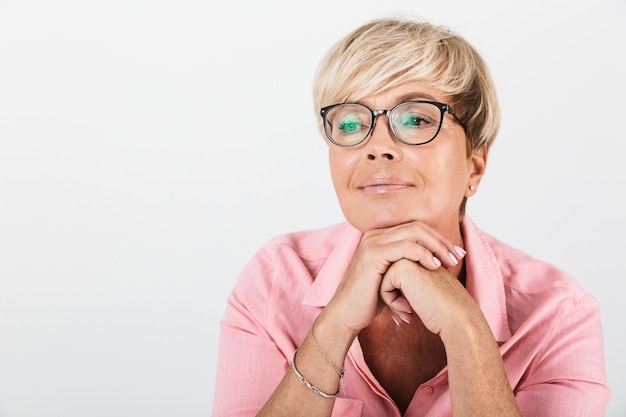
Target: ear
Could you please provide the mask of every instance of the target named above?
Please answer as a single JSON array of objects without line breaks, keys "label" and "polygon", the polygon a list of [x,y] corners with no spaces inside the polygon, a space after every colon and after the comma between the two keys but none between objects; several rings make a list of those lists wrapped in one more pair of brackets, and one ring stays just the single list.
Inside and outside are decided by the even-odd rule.
[{"label": "ear", "polygon": [[469,197],[475,194],[485,172],[487,163],[487,158],[488,152],[484,146],[473,151],[468,159],[468,181],[465,194],[465,197]]}]

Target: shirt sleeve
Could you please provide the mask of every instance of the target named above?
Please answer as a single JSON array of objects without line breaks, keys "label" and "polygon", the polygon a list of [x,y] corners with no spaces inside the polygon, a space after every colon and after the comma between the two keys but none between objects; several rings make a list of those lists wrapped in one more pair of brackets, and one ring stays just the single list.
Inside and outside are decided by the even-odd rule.
[{"label": "shirt sleeve", "polygon": [[255,416],[269,398],[282,378],[287,368],[288,360],[268,333],[267,323],[273,288],[272,263],[269,256],[265,250],[261,250],[243,270],[227,302],[226,310],[220,325],[220,331],[217,368],[212,416],[217,417],[234,417]]},{"label": "shirt sleeve", "polygon": [[574,300],[569,310],[538,358],[527,372],[528,378],[517,388],[516,397],[524,417],[562,416],[575,417],[603,417],[610,393],[606,380],[602,329],[600,317],[600,307],[590,294]]}]

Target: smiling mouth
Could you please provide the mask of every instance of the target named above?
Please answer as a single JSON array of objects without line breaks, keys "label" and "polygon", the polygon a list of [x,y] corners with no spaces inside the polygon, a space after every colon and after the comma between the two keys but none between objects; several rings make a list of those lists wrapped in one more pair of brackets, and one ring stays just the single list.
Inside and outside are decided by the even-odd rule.
[{"label": "smiling mouth", "polygon": [[364,185],[358,188],[362,191],[366,193],[380,194],[389,193],[393,192],[406,190],[412,187],[412,185],[404,183],[397,183],[393,182],[391,183],[379,182],[381,183],[376,183]]}]

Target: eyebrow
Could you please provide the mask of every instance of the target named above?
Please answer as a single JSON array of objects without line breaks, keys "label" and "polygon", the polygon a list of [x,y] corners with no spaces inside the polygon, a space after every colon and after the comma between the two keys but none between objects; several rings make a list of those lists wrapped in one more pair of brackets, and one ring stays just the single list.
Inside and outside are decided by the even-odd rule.
[{"label": "eyebrow", "polygon": [[[402,95],[396,98],[395,102],[399,104],[407,101],[418,100],[427,100],[437,102],[439,102],[439,100],[429,94],[423,92],[419,92],[410,92]],[[363,103],[360,100],[356,102]]]},{"label": "eyebrow", "polygon": [[424,99],[434,101],[439,101],[434,97],[428,94],[420,92],[412,92],[403,95],[397,98],[397,101],[400,103],[406,101],[415,100],[419,100]]}]

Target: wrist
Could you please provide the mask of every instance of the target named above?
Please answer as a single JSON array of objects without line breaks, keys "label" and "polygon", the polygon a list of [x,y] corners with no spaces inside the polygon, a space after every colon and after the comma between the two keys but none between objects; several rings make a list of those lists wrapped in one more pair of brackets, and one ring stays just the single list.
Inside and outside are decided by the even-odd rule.
[{"label": "wrist", "polygon": [[325,351],[333,362],[341,367],[347,353],[355,338],[359,335],[360,329],[353,329],[342,324],[338,314],[331,309],[326,308],[320,314],[314,322],[311,331],[314,334],[316,343]]},{"label": "wrist", "polygon": [[493,340],[493,335],[489,326],[481,311],[476,307],[477,311],[470,313],[466,311],[462,314],[454,315],[454,320],[450,320],[447,324],[442,327],[439,335],[447,350],[452,350],[456,347],[463,350],[470,349],[475,346],[481,345],[487,340]]}]

